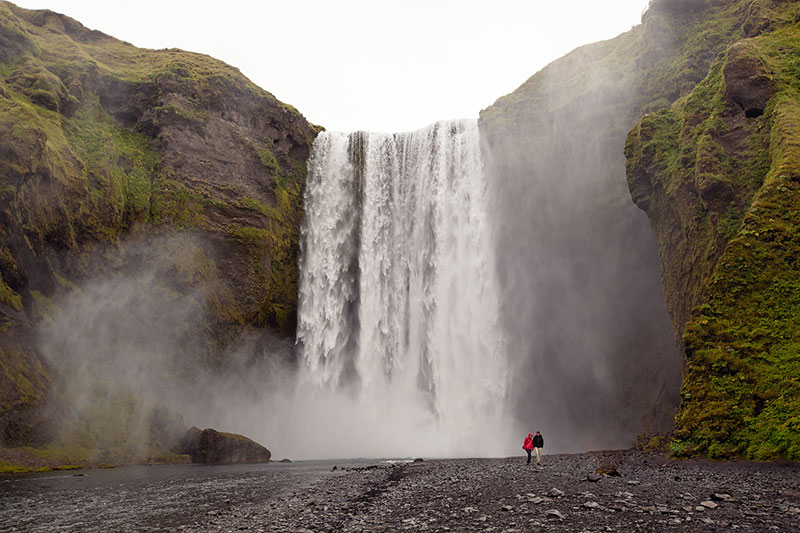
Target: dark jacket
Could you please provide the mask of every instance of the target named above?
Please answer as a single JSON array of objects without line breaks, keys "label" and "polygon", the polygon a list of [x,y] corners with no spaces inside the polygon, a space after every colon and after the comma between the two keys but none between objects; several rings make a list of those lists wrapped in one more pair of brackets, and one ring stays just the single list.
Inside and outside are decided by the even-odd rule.
[{"label": "dark jacket", "polygon": [[544,444],[543,436],[539,435],[535,435],[533,438],[533,447],[536,448],[543,448]]}]

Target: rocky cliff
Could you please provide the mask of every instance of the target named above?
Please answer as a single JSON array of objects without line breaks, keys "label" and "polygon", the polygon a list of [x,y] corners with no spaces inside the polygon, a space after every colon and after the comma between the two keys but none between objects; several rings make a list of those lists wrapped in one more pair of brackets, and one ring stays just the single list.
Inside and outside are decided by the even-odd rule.
[{"label": "rocky cliff", "polygon": [[800,301],[800,278],[798,274],[800,183],[800,4],[778,0],[738,2],[701,2],[704,17],[716,25],[727,21],[724,45],[701,82],[670,106],[645,116],[629,134],[626,148],[628,181],[634,202],[649,215],[659,244],[665,292],[687,362],[672,449],[679,454],[703,453],[718,458],[745,456],[757,459],[800,458],[800,364],[798,360]]},{"label": "rocky cliff", "polygon": [[[797,72],[797,3],[777,0],[653,0],[640,25],[614,39],[580,48],[550,65],[481,114],[493,200],[514,216],[495,215],[506,290],[505,311],[512,338],[536,338],[532,348],[522,348],[522,380],[549,393],[544,404],[582,428],[668,430],[678,401],[676,453],[708,453],[716,457],[743,455],[761,458],[798,457],[791,436],[798,417],[794,324],[795,308],[792,180]],[[630,196],[650,217],[658,249],[642,218],[630,211]],[[560,374],[576,386],[552,391],[547,383]],[[672,343],[661,309],[664,301],[671,316]],[[678,398],[679,366],[684,372],[682,396]],[[520,410],[530,409],[529,391]],[[609,382],[615,394],[603,395]]]},{"label": "rocky cliff", "polygon": [[[131,334],[154,341],[169,336],[184,354],[173,374],[184,377],[192,368],[227,369],[227,348],[247,333],[279,339],[293,336],[296,318],[298,234],[307,155],[317,131],[294,109],[253,84],[236,69],[206,56],[174,49],[144,50],[89,29],[68,17],[48,11],[28,11],[0,1],[0,332],[0,445],[51,442],[64,424],[43,423],[43,416],[57,421],[73,404],[65,391],[63,367],[70,364],[73,351],[87,351],[84,345],[61,342],[77,329],[84,338],[97,331],[84,312],[43,345],[43,329],[58,324],[71,297],[100,298],[88,288],[97,279],[105,280],[105,302],[141,299],[140,305],[120,311],[113,328],[127,322],[140,324]],[[124,295],[108,281],[148,273]],[[121,389],[103,376],[91,382],[106,395]],[[84,376],[106,360],[100,355],[80,367]],[[116,350],[98,334],[97,351]],[[88,446],[96,445],[100,431],[89,427]],[[175,320],[176,308],[197,318],[192,321]],[[157,432],[152,410],[147,409],[144,423]],[[102,405],[128,404],[129,397],[118,396]],[[87,427],[81,422],[79,434],[86,435]],[[147,310],[132,316],[131,308]],[[71,412],[80,421],[87,414]]]}]

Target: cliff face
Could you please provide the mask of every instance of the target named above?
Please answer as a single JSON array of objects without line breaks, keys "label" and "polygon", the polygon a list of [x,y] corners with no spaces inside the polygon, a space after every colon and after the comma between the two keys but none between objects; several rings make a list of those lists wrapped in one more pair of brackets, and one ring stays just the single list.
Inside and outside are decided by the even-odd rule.
[{"label": "cliff face", "polygon": [[[702,288],[729,238],[736,233],[749,201],[769,167],[763,149],[776,139],[757,122],[776,89],[770,67],[748,48],[729,48],[742,39],[775,31],[795,19],[795,3],[778,1],[654,0],[640,25],[614,39],[580,48],[542,70],[512,93],[481,113],[494,214],[504,286],[505,321],[522,369],[520,411],[531,411],[530,390],[545,390],[543,405],[574,425],[594,432],[669,431],[679,398],[680,369],[687,370],[683,336],[690,309],[703,300]],[[683,187],[656,174],[674,166],[689,166],[701,174]],[[698,112],[684,121],[674,110],[686,107],[717,109],[712,120]],[[630,197],[651,216],[658,248],[644,218],[631,210]],[[682,128],[689,128],[698,145],[679,151]],[[713,380],[707,368],[696,374],[695,382]],[[643,115],[647,115],[626,144],[626,134]],[[575,386],[553,390],[547,385],[553,381]],[[683,407],[678,417],[679,432],[685,425]],[[687,385],[695,371],[690,357]],[[708,77],[718,80],[717,90],[711,87]],[[727,68],[719,54],[732,58]],[[660,257],[663,285],[657,278]],[[704,424],[694,413],[691,424]]]},{"label": "cliff face", "polygon": [[645,116],[630,133],[626,148],[628,180],[634,202],[649,215],[660,247],[665,294],[688,360],[676,422],[674,452],[681,454],[703,453],[720,458],[742,455],[758,459],[800,459],[800,365],[798,361],[800,302],[797,257],[799,249],[800,163],[800,30],[800,6],[794,1],[731,2],[722,12],[746,14],[732,30],[724,50],[715,60],[704,80],[670,107]]},{"label": "cliff face", "polygon": [[238,70],[206,56],[177,50],[143,50],[84,27],[72,19],[47,11],[28,11],[0,1],[0,332],[0,443],[15,444],[51,440],[53,425],[41,422],[45,410],[66,401],[53,382],[64,346],[51,342],[49,360],[42,360],[41,327],[59,322],[65,300],[86,292],[85,285],[93,280],[131,274],[132,264],[151,273],[137,294],[146,294],[151,309],[166,308],[177,302],[200,318],[178,334],[189,366],[224,369],[226,348],[246,331],[280,338],[293,337],[296,319],[298,238],[306,160],[317,130],[294,109],[251,83]]}]

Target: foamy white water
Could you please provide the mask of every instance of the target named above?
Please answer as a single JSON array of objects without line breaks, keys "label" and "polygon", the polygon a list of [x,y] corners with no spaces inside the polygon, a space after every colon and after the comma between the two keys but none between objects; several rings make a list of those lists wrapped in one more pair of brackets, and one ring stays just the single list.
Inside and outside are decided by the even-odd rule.
[{"label": "foamy white water", "polygon": [[309,163],[302,248],[298,340],[303,367],[292,419],[314,433],[296,441],[322,447],[324,453],[295,449],[295,455],[333,457],[352,456],[486,456],[503,454],[518,435],[510,435],[511,426],[506,402],[510,376],[498,320],[498,292],[494,269],[495,262],[487,228],[485,187],[477,121],[446,121],[415,132],[396,134],[322,132],[316,139]]}]

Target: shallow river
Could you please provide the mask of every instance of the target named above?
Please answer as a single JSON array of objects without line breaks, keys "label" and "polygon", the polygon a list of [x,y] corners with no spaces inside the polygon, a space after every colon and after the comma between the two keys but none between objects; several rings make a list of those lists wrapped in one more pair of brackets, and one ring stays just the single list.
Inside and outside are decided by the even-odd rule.
[{"label": "shallow river", "polygon": [[217,466],[189,465],[144,466],[21,475],[0,480],[0,531],[114,531],[151,530],[157,528],[172,530],[231,507],[265,502],[273,498],[299,491],[323,477],[340,475],[331,471],[332,465],[349,466],[368,464],[363,462],[304,461],[290,464],[279,463]]}]

